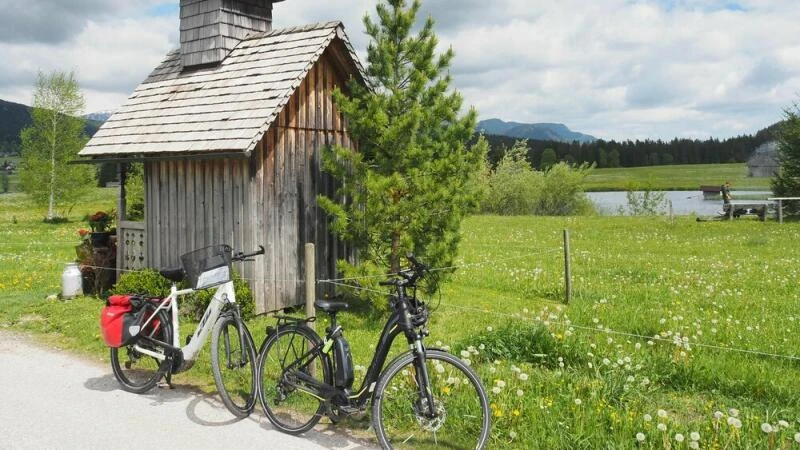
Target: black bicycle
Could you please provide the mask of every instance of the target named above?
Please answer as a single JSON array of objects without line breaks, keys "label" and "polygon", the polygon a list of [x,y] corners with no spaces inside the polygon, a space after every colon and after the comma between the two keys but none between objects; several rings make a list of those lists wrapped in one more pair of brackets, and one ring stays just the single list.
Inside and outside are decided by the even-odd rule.
[{"label": "black bicycle", "polygon": [[[348,303],[319,300],[315,302],[316,308],[330,315],[330,322],[323,340],[308,324],[316,318],[301,319],[279,315],[277,327],[267,327],[267,337],[258,354],[259,399],[267,416],[277,429],[290,434],[300,434],[312,428],[325,414],[335,423],[347,416],[364,414],[371,399],[371,423],[382,447],[418,449],[445,447],[479,449],[485,447],[490,431],[490,411],[485,389],[476,373],[460,359],[445,351],[426,347],[422,341],[427,334],[428,307],[416,295],[417,281],[427,272],[425,267],[409,254],[410,269],[401,271],[380,284],[395,287],[395,294],[390,296],[391,314],[382,331],[372,360],[360,388],[353,390],[353,365],[348,342],[344,339],[342,327],[337,324],[336,313],[348,308]],[[411,348],[383,367],[395,338],[402,332]]]}]

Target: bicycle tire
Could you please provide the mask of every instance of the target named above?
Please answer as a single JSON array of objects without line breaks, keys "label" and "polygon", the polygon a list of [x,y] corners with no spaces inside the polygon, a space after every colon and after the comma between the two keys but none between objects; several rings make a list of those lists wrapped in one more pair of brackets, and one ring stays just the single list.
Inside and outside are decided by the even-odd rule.
[{"label": "bicycle tire", "polygon": [[224,404],[231,413],[238,418],[246,418],[253,410],[257,399],[256,388],[256,355],[252,337],[245,324],[241,323],[241,329],[245,332],[244,341],[245,349],[241,349],[238,321],[233,315],[224,315],[217,320],[212,332],[211,351],[211,367],[217,389]]},{"label": "bicycle tire", "polygon": [[420,396],[415,359],[411,352],[404,353],[391,362],[380,376],[373,395],[372,408],[372,424],[381,446],[386,449],[413,449],[448,448],[481,449],[485,447],[490,431],[490,412],[487,394],[477,374],[458,358],[446,352],[437,350],[426,350],[426,363],[437,416],[432,418],[425,417],[421,410],[428,401]]},{"label": "bicycle tire", "polygon": [[[157,346],[140,339],[129,345],[110,349],[111,366],[115,377],[125,391],[141,394],[151,390],[166,373],[171,363],[171,358],[160,360],[151,356],[141,353],[135,349],[133,343],[147,349],[163,353],[163,349],[158,349]],[[156,340],[167,343],[171,342],[172,335],[169,314],[160,310],[157,314],[158,326],[149,325],[142,333]]]},{"label": "bicycle tire", "polygon": [[[321,338],[311,329],[301,326],[289,326],[280,328],[268,336],[259,354],[258,360],[259,398],[266,415],[275,428],[285,433],[295,435],[302,434],[315,426],[325,412],[326,405],[324,400],[289,384],[297,379],[286,372],[286,367],[298,359],[303,354],[314,346],[323,344]],[[313,357],[305,366],[304,373],[329,385],[332,384],[332,367],[327,354],[322,353]]]}]

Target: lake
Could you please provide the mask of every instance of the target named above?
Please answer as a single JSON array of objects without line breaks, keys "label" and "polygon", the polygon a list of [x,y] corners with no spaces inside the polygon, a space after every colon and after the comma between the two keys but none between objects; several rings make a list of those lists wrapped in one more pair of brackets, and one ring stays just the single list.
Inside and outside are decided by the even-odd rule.
[{"label": "lake", "polygon": [[[665,200],[672,202],[672,210],[674,215],[686,215],[695,214],[699,216],[714,215],[722,210],[722,198],[715,200],[705,200],[701,191],[665,191]],[[600,215],[618,215],[621,207],[627,211],[627,199],[625,191],[616,191],[614,192],[588,192],[587,196],[595,205]],[[752,200],[757,198],[765,199],[773,194],[769,191],[731,191],[733,200]],[[668,204],[663,210],[666,214],[670,212]]]}]

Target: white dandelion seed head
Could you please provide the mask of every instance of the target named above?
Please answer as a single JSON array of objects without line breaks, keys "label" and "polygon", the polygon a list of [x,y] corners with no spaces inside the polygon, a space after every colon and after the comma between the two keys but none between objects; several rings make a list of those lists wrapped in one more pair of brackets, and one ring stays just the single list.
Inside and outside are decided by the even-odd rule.
[{"label": "white dandelion seed head", "polygon": [[660,408],[657,412],[658,417],[664,418],[667,417],[667,413],[665,410],[661,409]]},{"label": "white dandelion seed head", "polygon": [[675,441],[680,443],[684,441],[685,439],[684,435],[680,433],[676,433],[674,436]]},{"label": "white dandelion seed head", "polygon": [[762,423],[761,426],[761,430],[765,433],[771,433],[773,430],[773,428],[771,424],[767,423]]},{"label": "white dandelion seed head", "polygon": [[738,417],[739,413],[739,410],[734,408],[730,408],[732,409],[729,409],[729,415],[733,417]]},{"label": "white dandelion seed head", "polygon": [[713,417],[718,421],[722,419],[724,415],[725,414],[718,410],[713,413]]},{"label": "white dandelion seed head", "polygon": [[639,442],[644,442],[646,438],[645,434],[641,432],[638,432],[636,435],[636,440]]},{"label": "white dandelion seed head", "polygon": [[699,432],[694,431],[690,433],[690,439],[693,441],[698,441],[700,440],[700,436]]},{"label": "white dandelion seed head", "polygon": [[643,418],[645,422],[649,422],[652,421],[652,416],[648,414],[644,414]]},{"label": "white dandelion seed head", "polygon": [[664,423],[659,423],[657,426],[657,428],[658,430],[663,432],[666,431],[667,427]]}]

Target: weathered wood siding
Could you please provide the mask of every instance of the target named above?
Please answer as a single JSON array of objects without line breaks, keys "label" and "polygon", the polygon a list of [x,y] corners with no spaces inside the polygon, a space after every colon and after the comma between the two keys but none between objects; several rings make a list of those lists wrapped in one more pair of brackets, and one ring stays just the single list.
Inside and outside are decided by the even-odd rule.
[{"label": "weathered wood siding", "polygon": [[[148,265],[155,267],[179,266],[179,256],[196,248],[223,243],[231,245],[237,250],[251,251],[261,244],[266,248],[266,255],[239,267],[240,273],[252,283],[258,313],[273,311],[304,302],[304,272],[303,247],[306,242],[316,243],[318,279],[335,278],[335,261],[345,256],[346,249],[329,233],[326,214],[317,206],[317,194],[333,194],[334,183],[330,176],[321,172],[321,150],[328,145],[351,146],[345,124],[332,102],[332,91],[335,86],[343,87],[346,81],[335,68],[333,49],[329,49],[314,65],[248,159],[223,159],[156,161],[146,163],[146,210],[148,237],[147,245]],[[318,295],[327,286],[318,286]]]}]

